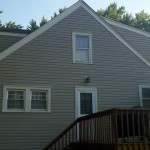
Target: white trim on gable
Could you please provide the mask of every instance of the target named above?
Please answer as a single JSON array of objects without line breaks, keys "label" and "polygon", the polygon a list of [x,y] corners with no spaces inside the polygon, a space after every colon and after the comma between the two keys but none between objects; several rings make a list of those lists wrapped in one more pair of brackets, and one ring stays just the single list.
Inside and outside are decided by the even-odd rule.
[{"label": "white trim on gable", "polygon": [[120,23],[107,18],[105,18],[103,17],[104,20],[111,25],[113,25],[127,30],[140,34],[146,36],[150,38],[150,33],[149,33],[145,31],[143,31],[139,29],[132,27],[131,26]]},{"label": "white trim on gable", "polygon": [[23,33],[16,33],[4,32],[0,32],[0,35],[13,36],[24,37],[28,35],[29,34]]},{"label": "white trim on gable", "polygon": [[70,7],[65,11],[59,15],[55,18],[51,20],[47,23],[38,29],[27,36],[13,45],[8,48],[0,53],[0,60],[4,59],[6,57],[20,48],[35,38],[44,32],[48,29],[50,28],[57,23],[70,14],[78,8],[81,7],[81,2],[79,1],[77,2],[73,5]]},{"label": "white trim on gable", "polygon": [[6,57],[20,48],[24,45],[26,44],[44,32],[48,29],[50,28],[57,23],[67,16],[80,7],[82,7],[88,12],[100,23],[111,33],[122,43],[128,48],[140,59],[147,65],[150,67],[150,62],[140,53],[129,43],[118,33],[112,28],[110,24],[106,22],[103,18],[97,15],[94,10],[90,7],[83,1],[78,1],[64,12],[59,15],[55,18],[50,21],[34,32],[30,34],[24,38],[7,49],[1,52],[0,55],[0,60],[4,59]]},{"label": "white trim on gable", "polygon": [[118,33],[101,17],[101,18],[94,12],[93,11],[90,7],[85,5],[82,3],[82,7],[86,10],[100,23],[111,33],[122,43],[128,48],[138,57],[146,64],[150,67],[150,63],[143,55],[136,51],[136,49],[132,46]]}]

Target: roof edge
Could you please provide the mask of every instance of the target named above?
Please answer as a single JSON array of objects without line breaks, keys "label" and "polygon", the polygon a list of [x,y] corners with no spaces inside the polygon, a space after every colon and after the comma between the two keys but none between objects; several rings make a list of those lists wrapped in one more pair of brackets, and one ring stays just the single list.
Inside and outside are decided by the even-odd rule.
[{"label": "roof edge", "polygon": [[29,34],[23,33],[16,33],[4,32],[0,31],[0,35],[8,36],[12,36],[23,37],[27,36]]},{"label": "roof edge", "polygon": [[106,22],[112,25],[114,25],[118,27],[126,29],[130,31],[135,32],[142,35],[149,37],[150,37],[150,33],[139,29],[133,27],[125,24],[123,24],[119,22],[112,20],[108,18],[102,17]]},{"label": "roof edge", "polygon": [[20,48],[24,45],[26,44],[38,36],[44,32],[48,29],[50,28],[57,23],[70,14],[78,8],[81,7],[82,2],[80,1],[77,2],[68,8],[67,10],[60,14],[55,18],[54,18],[44,25],[35,31],[25,37],[5,50],[0,53],[0,60],[4,59],[6,57]]}]

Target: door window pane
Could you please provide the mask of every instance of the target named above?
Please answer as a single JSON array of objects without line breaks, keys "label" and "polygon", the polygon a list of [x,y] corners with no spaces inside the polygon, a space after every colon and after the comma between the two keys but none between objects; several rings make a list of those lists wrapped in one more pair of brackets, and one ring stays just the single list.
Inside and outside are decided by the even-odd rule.
[{"label": "door window pane", "polygon": [[92,93],[80,93],[80,114],[91,114],[92,112]]},{"label": "door window pane", "polygon": [[143,88],[142,90],[142,94],[143,98],[150,98],[150,88]]},{"label": "door window pane", "polygon": [[143,107],[146,108],[150,108],[150,99],[146,99],[145,101],[143,98]]}]

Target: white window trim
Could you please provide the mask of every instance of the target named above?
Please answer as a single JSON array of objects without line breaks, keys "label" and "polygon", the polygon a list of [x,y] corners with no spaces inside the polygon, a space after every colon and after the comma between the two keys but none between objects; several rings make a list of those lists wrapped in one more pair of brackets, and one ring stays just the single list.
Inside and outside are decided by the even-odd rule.
[{"label": "white window trim", "polygon": [[[92,35],[88,33],[83,33],[73,32],[72,35],[72,39],[73,53],[73,63],[79,63],[88,64],[92,64]],[[76,41],[75,43],[76,39],[76,35],[85,35],[89,36],[89,61],[76,61]]]},{"label": "white window trim", "polygon": [[[18,86],[8,85],[4,85],[3,88],[3,99],[2,108],[2,112],[39,112],[37,113],[42,112],[51,112],[51,88],[39,87],[28,87]],[[25,99],[24,108],[25,106],[24,110],[10,109],[7,108],[7,101],[8,93],[8,89],[24,89],[25,91]],[[47,110],[33,109],[31,109],[31,90],[43,90],[47,91],[48,95],[47,104]]]},{"label": "white window trim", "polygon": [[143,103],[142,90],[144,88],[149,88],[150,90],[150,85],[139,85],[139,94],[140,102],[140,106],[143,107]]}]

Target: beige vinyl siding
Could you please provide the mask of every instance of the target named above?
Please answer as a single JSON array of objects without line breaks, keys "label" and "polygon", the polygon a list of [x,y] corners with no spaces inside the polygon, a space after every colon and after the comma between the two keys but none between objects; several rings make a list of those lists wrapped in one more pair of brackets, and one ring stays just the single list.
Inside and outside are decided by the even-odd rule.
[{"label": "beige vinyl siding", "polygon": [[[132,107],[136,105],[139,105],[138,86],[142,84],[150,84],[150,77],[149,79],[150,69],[145,64],[100,24],[88,13],[84,9],[80,8],[79,9],[36,38],[13,53],[0,62],[0,105],[2,102],[2,85],[13,85],[34,86],[51,87],[52,98],[51,107],[51,113],[4,113],[0,112],[0,121],[1,119],[0,128],[0,149],[10,150],[25,150],[29,149],[36,150],[40,150],[46,146],[51,140],[75,119],[75,86],[91,86],[97,88],[98,110],[103,110],[107,108],[122,107]],[[72,32],[77,32],[88,33],[92,35],[93,59],[93,64],[79,64],[73,63],[72,46]],[[85,75],[89,75],[92,81],[88,84],[83,83]]]},{"label": "beige vinyl siding", "polygon": [[0,35],[0,52],[4,51],[6,49],[17,42],[23,38],[24,37],[14,36],[4,35]]},{"label": "beige vinyl siding", "polygon": [[118,32],[132,45],[147,59],[150,61],[150,37],[142,35],[138,33],[131,31],[130,31],[126,29],[120,28],[122,27],[118,27],[114,25],[113,24],[113,28]]}]

